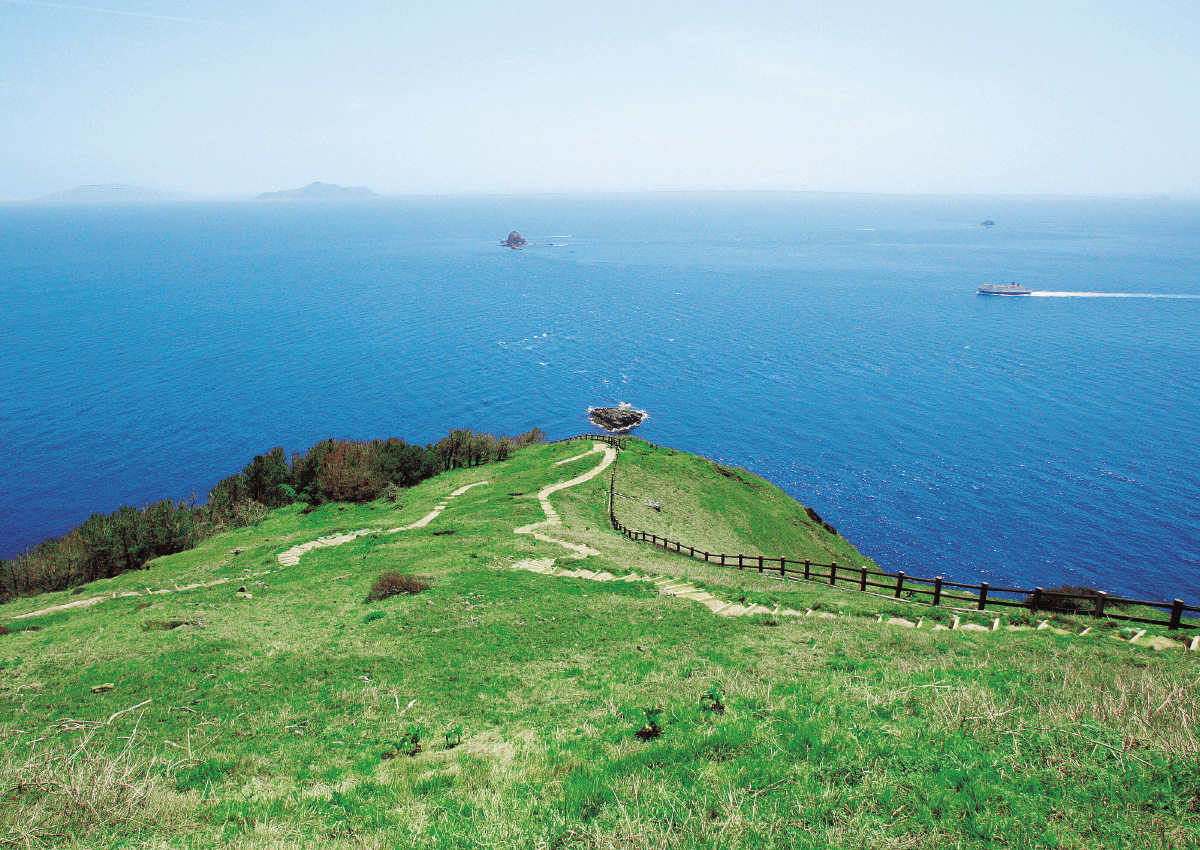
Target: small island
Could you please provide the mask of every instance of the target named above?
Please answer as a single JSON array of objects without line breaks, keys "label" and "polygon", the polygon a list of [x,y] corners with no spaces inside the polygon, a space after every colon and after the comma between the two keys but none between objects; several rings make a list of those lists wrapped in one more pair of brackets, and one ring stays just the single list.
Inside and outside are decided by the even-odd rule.
[{"label": "small island", "polygon": [[501,241],[501,246],[516,250],[527,244],[527,240],[515,231],[511,231],[507,238]]},{"label": "small island", "polygon": [[611,433],[627,433],[633,428],[642,423],[648,414],[644,411],[635,410],[627,403],[622,403],[617,407],[607,407],[589,408],[589,420],[595,425]]},{"label": "small island", "polygon": [[995,222],[989,219],[988,219],[981,222],[981,226],[986,227],[991,227],[995,226]]},{"label": "small island", "polygon": [[265,192],[257,196],[256,200],[277,201],[332,201],[351,200],[380,197],[366,186],[346,187],[334,184],[328,184],[314,181],[306,186],[294,189],[271,192]]},{"label": "small island", "polygon": [[72,189],[55,192],[38,197],[36,202],[94,203],[165,201],[187,199],[184,193],[169,193],[143,187],[120,184],[97,184],[80,186]]}]

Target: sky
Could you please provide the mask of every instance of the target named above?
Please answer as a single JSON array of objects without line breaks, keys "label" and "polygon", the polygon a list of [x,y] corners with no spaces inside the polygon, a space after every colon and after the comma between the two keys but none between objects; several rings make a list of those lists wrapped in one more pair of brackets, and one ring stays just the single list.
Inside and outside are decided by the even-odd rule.
[{"label": "sky", "polygon": [[1145,195],[1200,196],[1200,2],[1163,0],[834,2],[527,2],[239,0],[0,0],[0,197],[30,197],[83,184],[121,183],[206,196],[254,194],[323,181],[401,194],[718,190]]}]

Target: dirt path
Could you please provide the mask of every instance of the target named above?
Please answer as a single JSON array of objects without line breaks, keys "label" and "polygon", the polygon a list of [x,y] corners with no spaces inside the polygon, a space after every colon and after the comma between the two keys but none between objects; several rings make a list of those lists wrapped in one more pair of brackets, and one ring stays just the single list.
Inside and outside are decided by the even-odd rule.
[{"label": "dirt path", "polygon": [[514,533],[531,535],[537,540],[562,546],[572,553],[569,557],[579,559],[602,553],[585,545],[572,543],[540,533],[539,529],[562,525],[561,519],[549,501],[549,496],[559,491],[585,483],[599,475],[614,462],[617,456],[617,450],[605,444],[596,442],[591,451],[554,464],[558,465],[583,458],[597,452],[603,453],[604,457],[601,463],[587,472],[570,480],[547,486],[537,493],[537,497],[546,519],[542,521],[514,529]]},{"label": "dirt path", "polygon": [[[625,575],[616,575],[605,571],[597,572],[584,569],[572,570],[556,566],[553,559],[526,559],[512,565],[514,570],[525,570],[548,576],[567,578],[582,578],[594,581],[651,582],[661,595],[689,599],[703,604],[716,615],[725,617],[766,614],[775,617],[814,617],[824,619],[844,619],[843,615],[809,609],[802,611],[751,603],[745,605],[721,599],[676,577],[665,575],[640,575],[636,572]],[[1006,631],[1046,631],[1057,635],[1086,636],[1092,631],[1091,626],[1078,633],[1055,627],[1045,620],[1037,626],[1001,626],[999,618],[994,619],[990,626],[961,622],[959,617],[955,616],[950,626],[939,624],[932,625],[932,631],[948,630],[981,633],[991,633],[1002,629]],[[1149,635],[1143,630],[1138,630],[1130,637],[1111,635],[1114,639],[1152,650],[1181,649],[1189,651],[1200,651],[1200,636],[1181,640]],[[881,614],[874,622],[888,626],[915,629],[927,628],[922,617],[915,622],[897,617],[885,618]]]},{"label": "dirt path", "polygon": [[14,620],[37,616],[66,610],[89,607],[111,599],[138,597],[145,595],[159,595],[203,589],[228,583],[232,580],[224,577],[206,583],[202,582],[190,584],[183,587],[176,585],[169,589],[152,590],[148,586],[144,592],[134,591],[112,592],[111,595],[98,596],[53,606],[27,613],[13,616]]},{"label": "dirt path", "polygon": [[[557,567],[553,558],[523,559],[511,567],[553,577],[582,578],[594,581],[651,582],[661,595],[683,598],[701,603],[717,616],[768,615],[774,617],[816,617],[826,619],[839,619],[841,615],[828,612],[806,611],[723,600],[679,578],[667,575],[641,575],[635,572],[620,576],[606,571],[574,570]],[[603,460],[589,471],[569,480],[544,487],[536,494],[546,520],[513,529],[514,533],[529,535],[540,541],[555,544],[568,550],[570,559],[577,560],[602,553],[595,549],[542,534],[539,530],[562,525],[562,520],[548,500],[555,493],[587,482],[604,472],[617,458],[617,450],[598,441],[590,451],[554,463],[559,466],[583,459],[598,452],[603,454]],[[426,526],[439,516],[452,499],[491,482],[479,481],[458,488],[450,493],[430,512],[410,525],[388,529],[366,529],[322,538],[292,547],[276,557],[281,567],[297,565],[302,556],[313,549],[338,546],[368,534],[393,534]],[[1154,650],[1181,648],[1188,651],[1200,651],[1200,636],[1182,641],[1149,635],[1142,629],[1129,638],[1113,635],[1116,639]],[[89,607],[111,599],[142,596],[142,592],[127,591],[57,605],[13,617],[19,619],[71,609]],[[999,617],[989,626],[962,622],[955,615],[951,626],[936,624],[931,630],[951,630],[987,633],[1001,629]],[[230,579],[223,578],[210,582],[158,590],[145,589],[145,596],[194,590],[228,583]],[[922,629],[923,617],[916,622],[894,617],[885,619],[881,614],[875,622],[894,627]],[[1043,622],[1037,626],[1005,626],[1008,631],[1037,630],[1063,635],[1076,634]],[[1088,626],[1078,636],[1086,635],[1093,630]]]},{"label": "dirt path", "polygon": [[[619,576],[606,571],[576,570],[557,567],[553,558],[534,558],[515,562],[512,568],[554,577],[583,578],[595,581],[637,581],[654,583],[660,594],[692,600],[701,603],[716,615],[726,617],[764,614],[775,617],[816,617],[826,619],[839,619],[839,614],[809,610],[801,611],[752,603],[745,604],[721,599],[679,578],[665,575],[641,575],[635,573]],[[556,544],[569,550],[571,559],[577,560],[602,553],[587,546],[568,542],[539,533],[538,529],[562,525],[561,519],[548,500],[553,493],[584,483],[600,474],[616,460],[616,449],[594,442],[592,451],[556,462],[555,467],[582,459],[595,452],[604,452],[604,461],[588,472],[570,480],[545,487],[537,495],[547,520],[514,529],[514,533],[531,535],[537,540]],[[1116,638],[1155,650],[1181,648],[1191,651],[1200,651],[1200,636],[1181,642],[1157,636],[1150,636],[1142,629],[1129,638]],[[963,622],[955,615],[950,626],[935,624],[931,629],[988,633],[1001,629],[999,618],[994,619],[990,626]],[[881,614],[875,622],[894,627],[920,629],[925,625],[922,617],[915,622],[902,618],[884,618]],[[1076,633],[1051,626],[1047,620],[1036,626],[1004,626],[1007,631],[1034,630],[1072,636]],[[1079,635],[1088,635],[1090,627],[1084,629]]]},{"label": "dirt path", "polygon": [[409,525],[385,530],[378,528],[361,530],[344,534],[318,538],[317,540],[295,546],[278,555],[277,560],[281,566],[293,566],[299,564],[301,557],[312,549],[338,546],[362,536],[373,534],[394,534],[404,531],[424,527],[437,518],[446,507],[451,499],[464,494],[474,487],[490,484],[490,481],[479,481],[458,488],[446,496],[434,509],[417,521]]}]

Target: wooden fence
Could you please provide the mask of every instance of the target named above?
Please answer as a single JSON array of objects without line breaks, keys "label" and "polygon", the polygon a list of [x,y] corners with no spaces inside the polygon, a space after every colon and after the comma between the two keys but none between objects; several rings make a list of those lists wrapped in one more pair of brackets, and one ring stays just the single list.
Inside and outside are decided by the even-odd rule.
[{"label": "wooden fence", "polygon": [[558,440],[548,441],[548,444],[553,444],[579,440],[590,440],[603,442],[619,450],[623,450],[626,446],[629,438],[609,435],[583,434],[579,434],[571,437],[563,438]]},{"label": "wooden fence", "polygon": [[[713,553],[647,532],[628,528],[617,519],[615,511],[615,471],[609,488],[609,510],[612,527],[630,540],[646,542],[672,552],[720,566],[754,570],[761,574],[777,575],[783,580],[804,580],[896,598],[904,598],[937,606],[949,602],[952,607],[971,607],[981,611],[988,606],[1014,607],[1035,610],[1053,610],[1067,600],[1077,601],[1075,613],[1155,625],[1164,625],[1169,629],[1200,628],[1200,622],[1184,622],[1183,614],[1200,615],[1200,607],[1185,605],[1181,598],[1169,603],[1117,597],[1100,590],[1095,595],[1043,590],[1042,586],[1031,589],[995,587],[986,582],[969,584],[947,581],[941,576],[931,578],[908,575],[904,572],[890,573],[861,566],[816,563],[810,560],[756,555]],[[1169,619],[1164,620],[1135,616],[1110,610],[1113,605],[1140,606],[1169,611]]]}]

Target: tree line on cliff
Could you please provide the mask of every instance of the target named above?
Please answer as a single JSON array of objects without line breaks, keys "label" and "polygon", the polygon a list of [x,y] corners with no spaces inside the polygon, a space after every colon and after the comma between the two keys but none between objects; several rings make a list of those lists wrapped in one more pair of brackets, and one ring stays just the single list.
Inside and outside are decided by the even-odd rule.
[{"label": "tree line on cliff", "polygon": [[270,510],[299,502],[309,511],[327,502],[368,502],[382,497],[394,500],[397,493],[445,470],[503,460],[520,447],[544,440],[544,433],[536,428],[517,437],[499,437],[458,428],[436,443],[421,447],[397,438],[368,441],[328,439],[288,458],[282,447],[256,456],[241,472],[224,478],[210,490],[204,504],[177,502],[165,499],[140,509],[126,505],[109,514],[97,513],[62,537],[45,541],[11,559],[0,560],[0,603],[22,596],[65,589],[145,567],[155,558],[190,549],[218,532],[259,523]]}]

